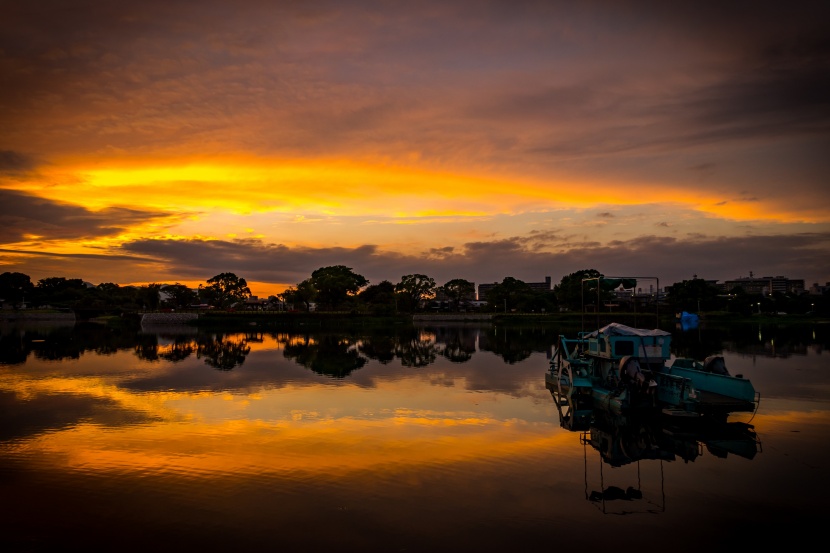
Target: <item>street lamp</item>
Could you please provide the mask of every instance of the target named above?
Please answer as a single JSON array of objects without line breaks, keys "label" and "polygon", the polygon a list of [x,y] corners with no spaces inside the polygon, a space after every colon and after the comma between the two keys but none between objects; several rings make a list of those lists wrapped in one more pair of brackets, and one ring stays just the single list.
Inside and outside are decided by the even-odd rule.
[{"label": "street lamp", "polygon": [[759,302],[757,303],[758,309],[758,314],[762,313],[761,312],[761,303]]}]

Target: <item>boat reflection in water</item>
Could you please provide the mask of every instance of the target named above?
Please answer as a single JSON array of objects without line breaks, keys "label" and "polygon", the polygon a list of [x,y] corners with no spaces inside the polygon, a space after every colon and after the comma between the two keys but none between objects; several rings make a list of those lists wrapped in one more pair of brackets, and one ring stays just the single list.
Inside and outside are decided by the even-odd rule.
[{"label": "boat reflection in water", "polygon": [[[571,399],[549,383],[547,387],[551,393],[559,415],[560,426],[578,434],[584,450],[585,499],[594,504],[605,514],[659,513],[665,511],[664,463],[682,460],[687,463],[693,462],[706,452],[716,457],[726,459],[730,454],[751,460],[762,450],[753,425],[743,421],[729,421],[723,417],[686,417],[657,413],[639,413],[622,415],[603,408],[578,408],[570,403]],[[635,474],[625,476],[631,480],[622,485],[608,484],[616,476],[613,472],[606,474],[606,464],[613,470],[630,465],[635,468]],[[647,487],[643,482],[655,480],[645,478],[641,470],[641,462],[657,462],[659,482]],[[599,466],[589,470],[589,449],[599,453]]]}]

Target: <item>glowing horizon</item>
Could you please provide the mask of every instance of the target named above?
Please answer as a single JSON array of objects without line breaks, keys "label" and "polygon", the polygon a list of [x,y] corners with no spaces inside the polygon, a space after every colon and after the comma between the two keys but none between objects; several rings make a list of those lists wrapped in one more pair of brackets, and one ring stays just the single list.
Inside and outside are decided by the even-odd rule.
[{"label": "glowing horizon", "polygon": [[[366,6],[372,17],[353,7],[324,5],[313,19],[299,6],[249,4],[236,18],[221,17],[222,4],[180,18],[162,9],[155,18],[137,18],[130,5],[77,15],[16,5],[0,25],[0,66],[11,79],[0,95],[5,117],[0,144],[0,229],[0,269],[26,273],[34,279],[78,274],[90,282],[199,282],[227,270],[274,288],[298,282],[318,267],[344,263],[375,282],[419,271],[443,282],[455,277],[488,283],[509,276],[533,282],[591,267],[612,274],[661,274],[667,283],[697,275],[720,280],[754,272],[822,282],[830,279],[830,198],[826,183],[826,113],[795,90],[817,89],[824,69],[817,51],[796,46],[806,36],[819,36],[821,17],[756,8],[752,25],[722,14],[707,23],[705,38],[680,6],[643,19],[638,7],[603,6],[618,26],[596,17],[599,6],[524,6],[501,14],[481,9],[474,25],[462,6],[433,5],[431,11],[402,6]],[[282,28],[279,37],[251,28],[250,21]],[[221,42],[204,35],[205,27],[218,30]]]}]

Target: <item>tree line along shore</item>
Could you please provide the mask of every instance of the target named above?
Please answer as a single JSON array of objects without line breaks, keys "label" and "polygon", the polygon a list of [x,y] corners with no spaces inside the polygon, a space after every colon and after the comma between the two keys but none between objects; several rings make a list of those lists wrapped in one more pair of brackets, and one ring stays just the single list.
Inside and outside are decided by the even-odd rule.
[{"label": "tree line along shore", "polygon": [[234,313],[261,314],[322,313],[386,317],[406,317],[429,314],[469,314],[468,320],[479,314],[489,314],[493,317],[531,316],[537,319],[570,319],[583,313],[609,313],[623,318],[627,312],[642,315],[649,313],[670,319],[682,310],[722,318],[795,315],[819,316],[828,312],[828,296],[782,294],[758,295],[737,288],[724,294],[705,280],[696,278],[676,283],[655,294],[640,295],[621,289],[605,289],[598,285],[585,287],[585,281],[602,281],[604,275],[595,269],[585,269],[567,275],[549,290],[540,290],[512,277],[507,277],[490,288],[486,298],[476,298],[474,284],[464,279],[451,279],[439,287],[432,278],[422,274],[403,275],[397,284],[386,280],[374,284],[345,265],[318,268],[307,278],[277,295],[255,302],[245,279],[229,272],[217,274],[195,289],[181,284],[149,284],[145,286],[121,286],[110,282],[94,286],[79,279],[52,277],[33,283],[27,274],[7,272],[0,274],[0,297],[5,311],[71,312],[79,319],[159,311],[188,311],[211,312],[209,319]]}]

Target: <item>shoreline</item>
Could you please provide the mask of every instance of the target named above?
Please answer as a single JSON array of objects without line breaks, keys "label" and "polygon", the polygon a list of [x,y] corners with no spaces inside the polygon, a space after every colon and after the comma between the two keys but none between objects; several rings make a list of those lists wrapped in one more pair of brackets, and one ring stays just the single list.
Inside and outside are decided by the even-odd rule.
[{"label": "shoreline", "polygon": [[76,321],[77,319],[74,312],[47,312],[5,311],[0,311],[0,320],[5,321]]},{"label": "shoreline", "polygon": [[[139,313],[135,312],[90,318],[78,318],[73,311],[25,311],[0,310],[0,322],[98,322],[111,325],[116,320],[122,323],[132,320],[139,324],[152,325],[180,324],[196,326],[211,326],[241,324],[263,324],[288,325],[321,324],[325,322],[350,322],[362,324],[460,323],[481,324],[557,324],[578,325],[584,323],[596,326],[616,322],[641,327],[658,325],[670,328],[679,323],[673,313],[660,314],[658,322],[654,313],[588,313],[584,314],[571,312],[559,313],[425,313],[386,315],[348,312],[284,312],[262,311],[158,312]],[[783,315],[761,314],[744,315],[724,312],[700,313],[699,322],[700,326],[750,322],[770,324],[830,324],[830,318],[811,315]]]}]

